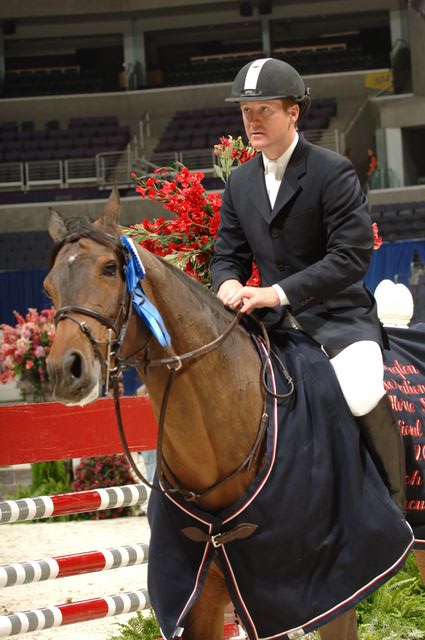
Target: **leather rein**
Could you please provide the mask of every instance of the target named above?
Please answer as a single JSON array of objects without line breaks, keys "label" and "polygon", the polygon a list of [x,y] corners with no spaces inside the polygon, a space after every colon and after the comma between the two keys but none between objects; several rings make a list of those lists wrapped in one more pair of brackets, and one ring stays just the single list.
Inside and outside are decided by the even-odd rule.
[{"label": "leather rein", "polygon": [[[85,307],[70,305],[64,306],[57,311],[54,318],[55,324],[66,319],[73,321],[88,339],[99,362],[105,379],[105,389],[109,389],[110,380],[112,382],[114,405],[120,438],[126,456],[135,474],[141,481],[152,489],[167,494],[180,494],[187,502],[197,502],[245,470],[250,470],[254,461],[258,458],[261,444],[265,435],[268,422],[266,407],[268,395],[278,399],[285,399],[292,395],[294,388],[293,380],[281,361],[276,357],[289,389],[286,394],[275,394],[268,386],[266,379],[267,362],[272,352],[268,336],[263,324],[256,320],[261,330],[263,344],[266,351],[266,357],[262,363],[262,382],[266,393],[264,399],[262,415],[257,435],[249,453],[242,463],[224,477],[199,493],[180,487],[163,455],[163,442],[165,419],[169,396],[176,374],[182,371],[184,362],[206,355],[220,346],[239,323],[243,314],[239,311],[224,331],[216,338],[208,343],[186,353],[150,360],[146,356],[140,360],[131,358],[121,358],[120,353],[126,334],[132,311],[132,296],[127,294],[127,289],[124,278],[123,292],[119,309],[115,322],[98,312]],[[154,366],[166,366],[169,371],[161,405],[158,423],[157,458],[157,470],[159,486],[149,482],[138,469],[128,445],[124,430],[120,402],[119,382],[123,369],[129,366],[136,367],[142,365],[146,368]],[[92,318],[108,329],[108,340],[104,341],[98,340],[87,323],[74,316],[74,313]],[[174,487],[165,488],[168,483],[162,467],[166,467],[168,473],[172,478]],[[149,342],[151,335],[148,341],[139,351],[147,352]],[[102,352],[102,347],[106,346],[106,358]]]}]

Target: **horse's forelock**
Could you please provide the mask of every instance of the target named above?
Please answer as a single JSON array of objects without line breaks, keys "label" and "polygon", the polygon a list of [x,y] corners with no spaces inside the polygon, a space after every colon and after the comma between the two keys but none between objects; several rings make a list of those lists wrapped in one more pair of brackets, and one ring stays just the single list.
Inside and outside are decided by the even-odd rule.
[{"label": "horse's forelock", "polygon": [[120,247],[119,238],[106,233],[93,225],[92,221],[87,217],[71,217],[65,220],[66,232],[62,238],[54,243],[49,254],[49,269],[51,269],[59,252],[64,245],[82,238],[88,238],[105,246],[116,249]]}]

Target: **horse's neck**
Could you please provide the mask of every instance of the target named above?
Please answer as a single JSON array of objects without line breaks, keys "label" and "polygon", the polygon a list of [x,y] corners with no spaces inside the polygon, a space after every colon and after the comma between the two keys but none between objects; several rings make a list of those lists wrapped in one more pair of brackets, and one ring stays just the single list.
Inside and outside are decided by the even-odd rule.
[{"label": "horse's neck", "polygon": [[[184,362],[181,370],[176,374],[170,395],[166,414],[163,449],[166,460],[181,485],[189,489],[200,491],[220,480],[241,463],[249,452],[255,439],[260,421],[263,402],[259,376],[260,362],[252,341],[241,328],[237,327],[221,346],[207,354]],[[217,338],[228,325],[227,315],[207,304],[208,298],[201,296],[163,264],[151,256],[144,257],[148,273],[146,292],[161,314],[172,339],[172,349],[178,355],[193,350]],[[166,367],[150,367],[147,372],[140,372],[148,390],[154,412],[158,419],[168,373]],[[230,503],[236,499],[250,479],[243,473],[233,482],[212,494],[203,506],[214,509]],[[149,359],[164,357],[164,352],[152,338],[149,349]]]}]

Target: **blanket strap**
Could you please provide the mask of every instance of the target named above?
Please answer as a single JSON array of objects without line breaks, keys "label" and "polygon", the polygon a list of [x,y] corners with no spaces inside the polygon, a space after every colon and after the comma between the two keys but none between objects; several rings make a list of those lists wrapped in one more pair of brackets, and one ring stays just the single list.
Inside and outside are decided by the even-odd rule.
[{"label": "blanket strap", "polygon": [[218,533],[214,535],[210,535],[197,527],[186,527],[181,530],[186,537],[195,542],[211,542],[214,547],[216,548],[224,544],[247,538],[254,533],[258,526],[258,525],[247,523],[241,523],[229,531],[222,533]]}]

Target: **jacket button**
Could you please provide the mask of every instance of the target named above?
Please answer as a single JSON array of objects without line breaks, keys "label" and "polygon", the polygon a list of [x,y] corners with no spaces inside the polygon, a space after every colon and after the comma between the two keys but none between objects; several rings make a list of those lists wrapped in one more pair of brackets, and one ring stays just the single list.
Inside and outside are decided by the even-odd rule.
[{"label": "jacket button", "polygon": [[272,238],[278,238],[280,234],[278,229],[276,228],[272,228],[271,230],[271,234]]},{"label": "jacket button", "polygon": [[281,272],[285,271],[286,268],[284,264],[280,263],[278,263],[277,266],[279,272]]}]

